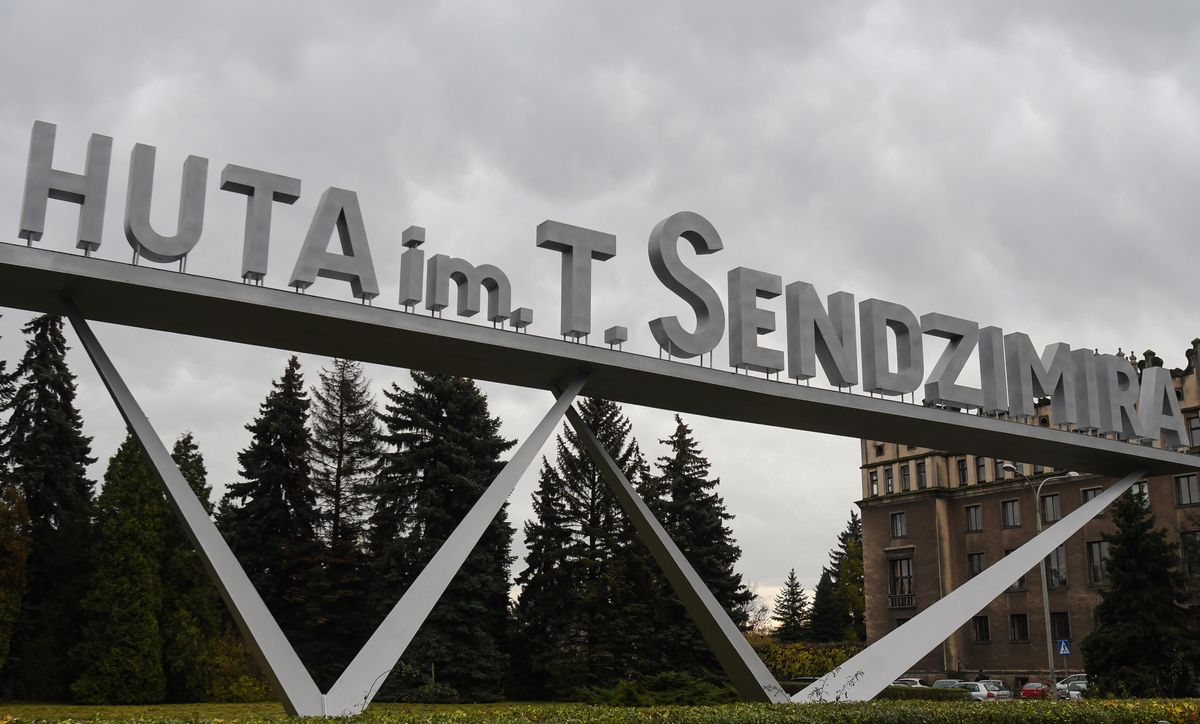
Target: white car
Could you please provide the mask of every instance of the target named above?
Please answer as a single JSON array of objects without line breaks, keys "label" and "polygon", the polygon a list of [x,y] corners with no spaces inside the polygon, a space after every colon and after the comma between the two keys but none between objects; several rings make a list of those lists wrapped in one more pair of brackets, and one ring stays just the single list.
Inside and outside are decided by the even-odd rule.
[{"label": "white car", "polygon": [[1055,686],[1056,690],[1061,691],[1066,691],[1070,684],[1077,682],[1087,682],[1087,673],[1081,673],[1070,675],[1057,682]]},{"label": "white car", "polygon": [[971,700],[976,701],[995,701],[1003,699],[1011,699],[1011,693],[992,683],[988,682],[964,682],[956,685],[952,688],[969,691]]},{"label": "white car", "polygon": [[894,681],[892,685],[900,686],[904,686],[920,688],[926,688],[926,684],[917,678],[901,678]]}]

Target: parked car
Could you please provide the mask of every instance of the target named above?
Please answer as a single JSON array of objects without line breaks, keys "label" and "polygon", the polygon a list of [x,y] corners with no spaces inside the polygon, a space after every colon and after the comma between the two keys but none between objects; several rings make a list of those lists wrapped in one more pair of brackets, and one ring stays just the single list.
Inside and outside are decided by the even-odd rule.
[{"label": "parked car", "polygon": [[920,688],[924,688],[928,687],[928,683],[921,679],[917,678],[900,678],[893,681],[893,685],[915,687]]},{"label": "parked car", "polygon": [[1071,683],[1080,682],[1087,683],[1087,674],[1084,673],[1070,675],[1057,682],[1055,688],[1060,691],[1066,691]]},{"label": "parked car", "polygon": [[1002,699],[1011,699],[1011,693],[992,683],[980,682],[963,682],[955,685],[953,688],[968,691],[970,695],[971,700],[978,701],[994,701]]},{"label": "parked car", "polygon": [[1084,697],[1088,688],[1088,684],[1086,680],[1084,681],[1075,681],[1068,684],[1067,689],[1062,691],[1057,692],[1058,698],[1068,700],[1078,700]]},{"label": "parked car", "polygon": [[959,683],[963,683],[961,679],[938,679],[932,683],[932,688],[952,688]]},{"label": "parked car", "polygon": [[1048,684],[1040,682],[1030,682],[1021,687],[1020,696],[1021,699],[1046,699],[1050,698],[1052,689]]},{"label": "parked car", "polygon": [[1012,692],[1007,687],[1003,681],[999,680],[989,679],[981,682],[981,683],[994,685],[1004,692],[1006,695],[999,698],[1012,699]]}]

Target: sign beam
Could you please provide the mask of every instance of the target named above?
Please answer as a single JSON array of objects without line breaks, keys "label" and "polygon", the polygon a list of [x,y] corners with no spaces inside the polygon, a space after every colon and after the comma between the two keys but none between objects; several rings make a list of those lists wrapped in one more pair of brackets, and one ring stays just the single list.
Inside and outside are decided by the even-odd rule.
[{"label": "sign beam", "polygon": [[763,425],[898,442],[1108,475],[1139,467],[1154,475],[1195,471],[1198,458],[1188,454],[1035,425],[772,380],[616,350],[287,291],[0,242],[0,305],[44,313],[67,314],[63,299],[72,297],[94,320],[413,369],[436,370],[489,381],[549,390],[583,370],[589,370],[588,394],[618,402]]}]

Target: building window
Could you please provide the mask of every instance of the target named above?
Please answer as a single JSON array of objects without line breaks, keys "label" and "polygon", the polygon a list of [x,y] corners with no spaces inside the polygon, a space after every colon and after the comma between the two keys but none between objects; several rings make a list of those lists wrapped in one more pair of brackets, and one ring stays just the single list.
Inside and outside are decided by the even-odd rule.
[{"label": "building window", "polygon": [[894,470],[890,466],[885,469],[885,493],[890,494],[894,492]]},{"label": "building window", "polygon": [[1006,477],[1006,472],[1003,468],[1003,461],[999,459],[993,459],[993,474],[994,480],[1000,481]]},{"label": "building window", "polygon": [[1065,547],[1060,545],[1045,558],[1046,566],[1047,585],[1050,590],[1067,586],[1067,577]]},{"label": "building window", "polygon": [[1004,528],[1013,528],[1020,527],[1021,523],[1020,509],[1019,500],[1014,499],[1012,500],[1006,500],[1001,502],[1002,518],[1002,523]]},{"label": "building window", "polygon": [[1103,489],[1095,486],[1094,488],[1086,488],[1081,490],[1081,499],[1082,503],[1087,503],[1098,495]]},{"label": "building window", "polygon": [[926,466],[925,461],[917,461],[917,485],[918,489],[923,489],[927,487]]},{"label": "building window", "polygon": [[972,617],[971,630],[972,641],[975,643],[986,643],[990,642],[990,629],[988,616],[984,615]]},{"label": "building window", "polygon": [[1055,641],[1063,639],[1070,639],[1070,625],[1068,612],[1051,612],[1051,638]]},{"label": "building window", "polygon": [[1184,562],[1184,574],[1190,578],[1200,578],[1200,531],[1180,532],[1181,552]]},{"label": "building window", "polygon": [[980,574],[985,569],[985,553],[979,552],[977,553],[969,553],[967,556],[967,572],[968,578],[972,578]]},{"label": "building window", "polygon": [[1151,507],[1150,503],[1148,485],[1148,481],[1140,481],[1132,485],[1129,492],[1129,494],[1136,497],[1140,496],[1143,507],[1147,508]]},{"label": "building window", "polygon": [[905,511],[896,513],[892,513],[890,517],[891,521],[891,533],[893,538],[907,537],[906,515]]},{"label": "building window", "polygon": [[878,458],[882,457],[884,454],[884,445],[878,442],[875,446],[875,457]]},{"label": "building window", "polygon": [[1041,475],[1045,473],[1046,469],[1044,465],[1036,464],[1033,467],[1033,475]]},{"label": "building window", "polygon": [[1041,504],[1042,518],[1043,522],[1048,523],[1056,522],[1062,517],[1061,513],[1060,496],[1056,492],[1055,494],[1045,495],[1041,497]]},{"label": "building window", "polygon": [[1192,446],[1200,445],[1200,416],[1189,416],[1186,419],[1190,442]]},{"label": "building window", "polygon": [[[1027,585],[1026,574],[1022,574],[1008,589],[1010,591],[1023,591],[1027,590]],[[1012,553],[1013,549],[1004,550],[1004,555],[1006,556]]]},{"label": "building window", "polygon": [[902,625],[910,620],[910,618],[896,618],[894,628],[898,628]]},{"label": "building window", "polygon": [[982,517],[980,505],[971,505],[965,507],[966,521],[966,532],[978,532],[982,530]]},{"label": "building window", "polygon": [[1198,487],[1198,480],[1196,474],[1182,475],[1175,478],[1179,505],[1194,505],[1200,502],[1200,487]]},{"label": "building window", "polygon": [[890,594],[896,596],[913,594],[913,574],[911,557],[890,560]]},{"label": "building window", "polygon": [[1029,642],[1029,637],[1028,618],[1026,614],[1009,614],[1009,640],[1013,642]]},{"label": "building window", "polygon": [[1091,541],[1087,542],[1088,575],[1089,582],[1095,584],[1102,583],[1106,577],[1106,568],[1109,549],[1109,543],[1102,540],[1100,541]]},{"label": "building window", "polygon": [[975,461],[976,465],[976,482],[981,484],[986,482],[986,459],[981,457],[976,457]]},{"label": "building window", "polygon": [[957,460],[957,480],[960,485],[966,485],[968,476],[967,469],[967,462],[965,458],[961,458]]},{"label": "building window", "polygon": [[870,471],[869,475],[870,485],[870,496],[874,497],[879,495],[878,479],[878,475],[877,471]]},{"label": "building window", "polygon": [[901,467],[901,490],[906,492],[911,489],[911,484],[910,467],[908,463],[904,463]]}]

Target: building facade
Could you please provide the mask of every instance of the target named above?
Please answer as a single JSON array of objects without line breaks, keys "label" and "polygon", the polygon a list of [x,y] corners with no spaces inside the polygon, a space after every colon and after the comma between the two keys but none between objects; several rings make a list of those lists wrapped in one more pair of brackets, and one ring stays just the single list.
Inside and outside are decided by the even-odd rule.
[{"label": "building facade", "polygon": [[[1011,461],[1017,472],[1005,468],[1006,461],[960,452],[937,451],[898,443],[863,440],[862,445],[862,511],[867,632],[870,643],[877,640],[1036,535],[1037,515],[1047,527],[1082,504],[1114,480],[1092,475],[1065,476],[1066,471],[1052,470],[1027,462]],[[1048,673],[1042,594],[1044,583],[1035,567],[913,667],[913,673],[937,677],[953,671],[984,672],[1016,683]],[[1046,559],[1052,641],[1068,639],[1071,656],[1054,658],[1055,673],[1083,671],[1080,644],[1093,627],[1092,613],[1105,577],[1107,546],[1102,535],[1113,530],[1106,514],[1090,522]],[[1200,584],[1200,492],[1196,474],[1149,478],[1136,484],[1134,491],[1145,493],[1159,525],[1181,544],[1181,567],[1190,584]],[[1200,339],[1187,351],[1188,367],[1171,371],[1191,436],[1192,452],[1200,452],[1200,385],[1196,369]],[[1051,425],[1050,404],[1042,400],[1029,424]],[[1149,351],[1135,366],[1162,365],[1162,361]],[[1034,492],[1044,482],[1039,499]]]}]

